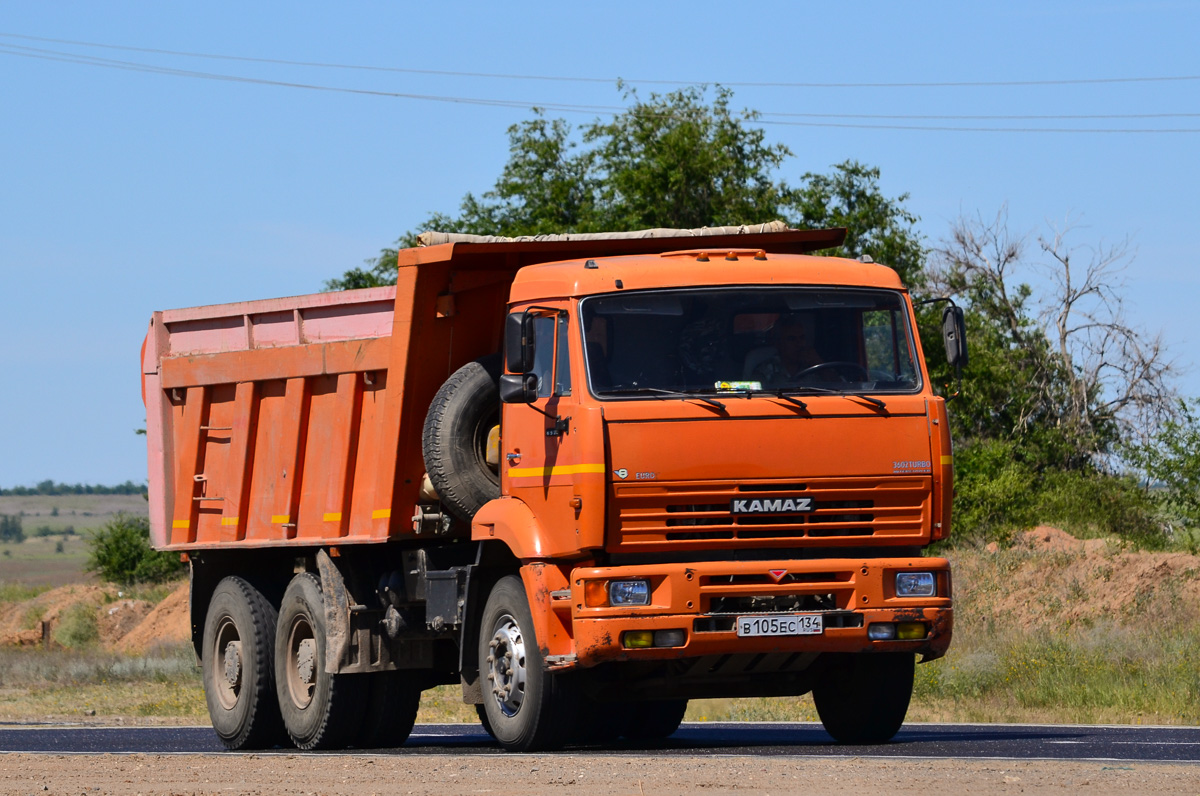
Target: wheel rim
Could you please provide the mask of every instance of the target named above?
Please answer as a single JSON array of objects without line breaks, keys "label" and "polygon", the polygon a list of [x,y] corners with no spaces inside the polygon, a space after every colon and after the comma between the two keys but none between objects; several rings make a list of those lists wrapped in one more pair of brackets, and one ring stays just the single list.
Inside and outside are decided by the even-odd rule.
[{"label": "wheel rim", "polygon": [[240,634],[232,618],[227,616],[222,618],[215,635],[214,647],[210,656],[214,670],[214,690],[219,704],[226,710],[232,710],[237,703],[241,690],[244,667],[242,657]]},{"label": "wheel rim", "polygon": [[300,709],[306,708],[312,701],[317,679],[316,645],[314,633],[311,624],[306,616],[301,615],[294,619],[289,630],[287,650],[287,690],[294,705]]},{"label": "wheel rim", "polygon": [[524,701],[526,681],[526,659],[524,642],[520,627],[511,615],[506,614],[498,620],[493,636],[489,643],[489,653],[486,660],[489,680],[494,700],[504,716],[512,717],[518,713]]}]

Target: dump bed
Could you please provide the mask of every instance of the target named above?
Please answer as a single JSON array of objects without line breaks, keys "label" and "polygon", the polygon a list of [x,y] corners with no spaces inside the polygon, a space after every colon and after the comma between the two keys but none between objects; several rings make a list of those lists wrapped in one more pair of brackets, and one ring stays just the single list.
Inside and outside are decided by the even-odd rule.
[{"label": "dump bed", "polygon": [[143,395],[147,411],[150,513],[153,545],[171,549],[295,545],[307,546],[380,541],[414,532],[412,520],[424,471],[420,440],[426,411],[442,382],[462,364],[499,351],[509,289],[517,270],[528,265],[575,258],[662,252],[687,247],[678,234],[699,235],[712,249],[752,246],[792,253],[840,245],[845,230],[781,231],[779,225],[765,233],[746,234],[752,230],[657,231],[611,236],[560,236],[539,240],[459,239],[399,252],[397,286],[155,312],[142,351]]},{"label": "dump bed", "polygon": [[425,411],[442,382],[460,364],[499,350],[503,311],[513,269],[450,268],[448,255],[440,262],[401,268],[398,286],[156,312],[143,347],[143,389],[147,412],[152,540],[155,546],[176,549],[235,546],[300,545],[381,541],[396,533],[411,533],[411,519],[423,473],[421,434]]}]

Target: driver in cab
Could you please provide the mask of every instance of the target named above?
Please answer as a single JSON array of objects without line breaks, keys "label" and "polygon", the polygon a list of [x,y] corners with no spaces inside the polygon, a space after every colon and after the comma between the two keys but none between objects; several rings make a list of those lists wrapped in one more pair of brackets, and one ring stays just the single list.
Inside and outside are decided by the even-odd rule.
[{"label": "driver in cab", "polygon": [[767,389],[791,386],[805,379],[807,371],[823,363],[823,359],[808,340],[803,320],[800,315],[781,315],[769,332],[768,340],[775,349],[775,353],[755,366],[750,376],[751,380],[760,381]]}]

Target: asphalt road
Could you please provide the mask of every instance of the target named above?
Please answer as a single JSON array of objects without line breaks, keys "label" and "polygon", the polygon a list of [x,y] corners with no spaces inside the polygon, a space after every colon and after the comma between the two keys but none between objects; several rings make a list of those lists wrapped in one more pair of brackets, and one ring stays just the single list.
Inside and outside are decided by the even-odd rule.
[{"label": "asphalt road", "polygon": [[[874,746],[841,746],[833,743],[817,723],[687,723],[669,741],[647,748],[620,744],[589,748],[610,755],[744,755],[918,758],[1036,759],[1175,762],[1200,763],[1200,727],[1063,726],[982,724],[962,725],[915,724],[904,727],[891,743]],[[209,727],[85,727],[65,725],[6,725],[0,725],[0,752],[20,752],[99,754],[108,753],[218,753],[224,751]],[[418,725],[409,741],[401,748],[361,752],[374,755],[430,754],[447,756],[504,754],[477,725]],[[281,749],[276,752],[295,754],[295,750]]]}]

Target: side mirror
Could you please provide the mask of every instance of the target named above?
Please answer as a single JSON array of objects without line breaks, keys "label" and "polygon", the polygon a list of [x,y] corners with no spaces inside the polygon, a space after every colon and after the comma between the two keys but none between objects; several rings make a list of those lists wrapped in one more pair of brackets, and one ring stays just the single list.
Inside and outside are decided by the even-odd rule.
[{"label": "side mirror", "polygon": [[965,322],[962,308],[955,306],[948,306],[943,309],[942,324],[942,332],[948,363],[959,372],[968,364],[968,351],[965,333]]},{"label": "side mirror", "polygon": [[507,367],[508,371],[519,374],[527,372],[533,368],[535,350],[533,328],[534,317],[527,312],[508,314],[505,324],[505,347]]},{"label": "side mirror", "polygon": [[499,393],[502,403],[523,404],[533,404],[538,398],[538,378],[536,374],[528,373],[520,373],[518,374],[505,374],[500,376],[499,385]]}]

